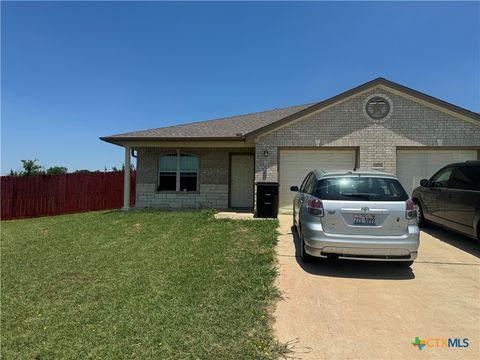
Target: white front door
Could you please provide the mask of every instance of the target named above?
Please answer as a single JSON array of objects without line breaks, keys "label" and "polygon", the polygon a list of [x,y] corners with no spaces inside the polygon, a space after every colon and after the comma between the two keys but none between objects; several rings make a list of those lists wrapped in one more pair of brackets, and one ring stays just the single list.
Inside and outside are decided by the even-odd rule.
[{"label": "white front door", "polygon": [[253,208],[254,186],[254,155],[250,154],[231,155],[231,167],[230,190],[230,207],[235,208]]}]

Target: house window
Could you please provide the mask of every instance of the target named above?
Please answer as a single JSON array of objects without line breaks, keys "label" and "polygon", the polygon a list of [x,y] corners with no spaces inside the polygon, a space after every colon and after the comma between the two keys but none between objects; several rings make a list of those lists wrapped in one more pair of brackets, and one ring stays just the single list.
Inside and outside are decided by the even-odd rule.
[{"label": "house window", "polygon": [[198,165],[198,157],[194,155],[179,153],[177,154],[169,154],[161,156],[159,162],[159,178],[158,191],[197,191]]}]

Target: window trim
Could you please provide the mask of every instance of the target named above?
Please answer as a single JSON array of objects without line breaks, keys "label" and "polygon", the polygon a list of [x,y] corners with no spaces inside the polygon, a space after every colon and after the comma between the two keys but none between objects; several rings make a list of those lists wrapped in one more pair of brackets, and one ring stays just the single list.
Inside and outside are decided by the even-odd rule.
[{"label": "window trim", "polygon": [[[185,193],[192,194],[199,193],[199,185],[200,163],[200,156],[197,154],[188,152],[184,152],[177,150],[176,152],[172,152],[164,153],[160,154],[157,161],[157,172],[156,193],[174,193],[187,194]],[[189,191],[184,191],[180,189],[180,180],[182,171],[180,169],[180,161],[181,155],[188,155],[193,156],[197,158],[196,181],[196,189]],[[160,184],[160,161],[163,156],[170,156],[175,154],[176,158],[175,186],[175,190],[159,190]]]}]

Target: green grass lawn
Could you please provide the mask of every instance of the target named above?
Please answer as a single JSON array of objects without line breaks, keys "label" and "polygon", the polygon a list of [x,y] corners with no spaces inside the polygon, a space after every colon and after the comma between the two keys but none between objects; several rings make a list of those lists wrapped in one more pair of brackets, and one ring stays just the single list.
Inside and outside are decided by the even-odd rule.
[{"label": "green grass lawn", "polygon": [[274,246],[276,242],[276,221],[249,221],[215,220],[212,212],[117,211],[113,212],[97,212],[5,222],[1,222],[1,350],[3,359],[67,359],[80,358],[103,359],[246,359],[275,358],[280,350],[272,337],[268,309],[278,294],[273,284],[276,273],[274,266]]}]

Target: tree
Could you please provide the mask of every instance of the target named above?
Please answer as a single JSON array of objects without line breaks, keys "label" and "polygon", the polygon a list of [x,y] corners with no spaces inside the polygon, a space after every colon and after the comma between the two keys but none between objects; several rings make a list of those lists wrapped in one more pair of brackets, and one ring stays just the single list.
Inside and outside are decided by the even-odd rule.
[{"label": "tree", "polygon": [[21,176],[26,176],[39,175],[44,174],[44,172],[41,165],[37,164],[39,160],[35,158],[34,160],[21,160],[23,169],[20,173]]},{"label": "tree", "polygon": [[[130,167],[131,171],[135,171],[135,167],[133,163],[131,163]],[[122,163],[122,167],[121,171],[124,171],[125,167],[125,165],[126,164]]]},{"label": "tree", "polygon": [[10,176],[19,176],[19,173],[18,172],[13,170],[14,169],[11,169],[9,175]]},{"label": "tree", "polygon": [[57,166],[53,166],[55,167],[51,167],[46,170],[46,174],[48,175],[52,175],[65,174],[69,171],[68,170],[66,167]]}]

